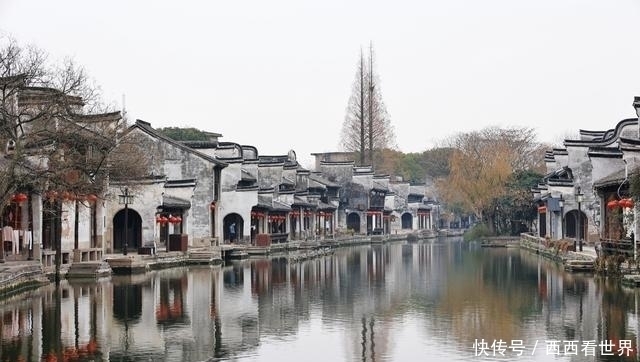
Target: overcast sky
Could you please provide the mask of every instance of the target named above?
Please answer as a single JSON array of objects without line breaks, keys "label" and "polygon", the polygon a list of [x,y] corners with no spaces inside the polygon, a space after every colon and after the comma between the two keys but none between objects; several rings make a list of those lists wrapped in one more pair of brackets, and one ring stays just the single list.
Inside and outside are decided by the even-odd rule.
[{"label": "overcast sky", "polygon": [[107,100],[121,104],[124,96],[129,118],[149,121],[154,127],[190,126],[223,134],[223,140],[255,145],[261,154],[283,154],[294,148],[303,164],[309,165],[310,153],[339,150],[339,136],[356,71],[360,47],[374,42],[381,89],[402,151],[415,152],[427,149],[453,134],[493,126],[525,126],[535,128],[541,141],[554,142],[580,129],[599,130],[612,128],[619,120],[636,115],[631,105],[634,95],[640,95],[640,0],[449,0],[395,1],[300,0],[172,1],[0,0],[0,31],[24,44],[31,43],[47,51],[52,58],[73,57],[101,85]]}]

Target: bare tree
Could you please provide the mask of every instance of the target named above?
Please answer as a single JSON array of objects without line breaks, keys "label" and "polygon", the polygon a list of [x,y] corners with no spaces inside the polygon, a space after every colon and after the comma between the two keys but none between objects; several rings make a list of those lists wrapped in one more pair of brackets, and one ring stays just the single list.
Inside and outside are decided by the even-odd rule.
[{"label": "bare tree", "polygon": [[[110,109],[101,103],[99,90],[94,86],[84,70],[68,59],[55,66],[48,65],[46,53],[32,46],[22,47],[13,39],[1,38],[0,46],[0,165],[0,209],[10,204],[12,195],[17,192],[42,195],[44,199],[53,199],[53,195],[57,195],[59,201],[80,200],[91,194],[101,196],[104,192],[111,174],[144,174],[146,170],[143,153],[115,152],[125,146],[118,143],[118,135],[123,131],[123,122],[120,112],[104,112]],[[59,220],[59,206],[50,208],[52,219]],[[60,246],[56,244],[56,266],[59,267],[60,255]],[[122,167],[128,161],[134,165]]]},{"label": "bare tree", "polygon": [[373,166],[375,158],[374,153],[386,148],[395,149],[395,137],[393,128],[382,98],[379,76],[374,71],[375,67],[373,46],[370,44],[369,56],[366,60],[361,49],[356,76],[343,125],[341,139],[344,150],[358,153],[360,165],[368,161]]},{"label": "bare tree", "polygon": [[366,72],[363,53],[361,48],[356,78],[352,88],[352,92],[348,102],[347,111],[343,125],[342,134],[342,147],[347,151],[359,153],[359,162],[361,165],[365,163],[365,108],[365,76]]}]

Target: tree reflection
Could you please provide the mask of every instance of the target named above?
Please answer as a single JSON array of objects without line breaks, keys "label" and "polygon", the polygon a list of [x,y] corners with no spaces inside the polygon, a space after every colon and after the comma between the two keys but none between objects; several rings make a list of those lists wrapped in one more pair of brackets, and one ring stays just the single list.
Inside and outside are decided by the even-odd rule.
[{"label": "tree reflection", "polygon": [[569,274],[556,265],[529,253],[516,250],[485,250],[466,243],[433,241],[410,244],[393,244],[337,249],[334,254],[302,261],[279,257],[244,261],[223,267],[176,268],[102,283],[62,283],[60,289],[46,287],[26,298],[15,298],[0,304],[2,335],[0,343],[0,361],[54,360],[58,361],[119,360],[201,361],[209,359],[240,359],[260,353],[259,358],[271,359],[269,352],[275,350],[287,357],[288,342],[295,345],[304,339],[315,341],[331,335],[341,342],[328,345],[305,345],[311,354],[337,350],[352,361],[396,360],[399,345],[406,341],[409,347],[429,354],[429,343],[450,347],[452,356],[468,353],[475,339],[533,342],[547,339],[612,341],[631,340],[635,349],[640,328],[640,298],[638,292],[625,289],[616,281],[595,279],[591,275]]}]

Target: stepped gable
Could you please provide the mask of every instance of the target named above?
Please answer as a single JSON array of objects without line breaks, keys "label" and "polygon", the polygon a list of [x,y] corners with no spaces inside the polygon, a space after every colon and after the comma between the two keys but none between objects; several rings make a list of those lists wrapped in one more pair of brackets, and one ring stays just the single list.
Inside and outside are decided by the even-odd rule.
[{"label": "stepped gable", "polygon": [[583,130],[579,130],[580,138],[580,139],[590,141],[598,141],[603,139],[606,133],[606,131],[597,131]]},{"label": "stepped gable", "polygon": [[138,119],[135,124],[131,126],[125,131],[125,135],[133,131],[133,130],[138,129],[152,137],[163,141],[177,148],[185,151],[207,161],[212,163],[217,166],[224,167],[228,165],[213,157],[207,155],[194,149],[189,147],[178,141],[176,141],[162,134],[151,127],[150,123]]},{"label": "stepped gable", "polygon": [[220,160],[228,163],[232,163],[243,162],[243,156],[242,147],[240,144],[232,142],[218,142],[215,148],[215,157]]},{"label": "stepped gable", "polygon": [[259,161],[259,154],[257,148],[253,146],[249,145],[241,145],[243,158],[246,161]]},{"label": "stepped gable", "polygon": [[81,97],[70,95],[56,89],[45,87],[25,87],[20,90],[18,97],[19,107],[31,107],[51,104],[52,100],[53,99],[62,104],[81,107],[85,105]]},{"label": "stepped gable", "polygon": [[[637,135],[638,118],[631,118],[629,119],[625,119],[621,121],[614,128],[604,132],[601,138],[572,140],[568,139],[564,141],[565,147],[584,147],[609,146],[617,142],[622,136],[628,132],[633,132]],[[581,131],[581,135],[584,132],[590,132],[594,133],[597,131]]]},{"label": "stepped gable", "polygon": [[609,147],[596,146],[588,148],[588,156],[591,157],[616,158],[622,158],[623,154],[619,147]]}]

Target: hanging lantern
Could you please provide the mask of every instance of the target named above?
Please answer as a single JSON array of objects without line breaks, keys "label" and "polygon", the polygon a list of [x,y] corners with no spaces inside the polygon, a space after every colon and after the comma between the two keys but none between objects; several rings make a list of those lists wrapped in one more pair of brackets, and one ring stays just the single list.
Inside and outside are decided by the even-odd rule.
[{"label": "hanging lantern", "polygon": [[161,225],[165,225],[169,220],[166,216],[162,216],[160,219],[160,221]]},{"label": "hanging lantern", "polygon": [[623,199],[625,198],[618,200],[618,206],[624,209],[628,207],[627,204],[627,199]]},{"label": "hanging lantern", "polygon": [[633,199],[629,198],[624,198],[626,199],[621,199],[618,203],[620,207],[625,208],[632,208],[634,205]]},{"label": "hanging lantern", "polygon": [[175,216],[171,215],[170,215],[168,219],[168,222],[172,224],[176,224],[177,222],[177,220]]},{"label": "hanging lantern", "polygon": [[180,216],[176,216],[175,219],[175,224],[178,224],[182,222],[182,218]]},{"label": "hanging lantern", "polygon": [[97,201],[98,197],[94,194],[90,194],[86,197],[87,201],[88,201],[92,203]]},{"label": "hanging lantern", "polygon": [[612,210],[615,209],[619,207],[619,203],[618,200],[613,200],[611,201],[610,201],[606,204],[608,209]]},{"label": "hanging lantern", "polygon": [[17,193],[19,194],[14,195],[14,199],[16,202],[21,203],[27,200],[28,198],[28,196],[26,194],[22,193]]},{"label": "hanging lantern", "polygon": [[156,223],[162,223],[162,217],[159,213],[156,217]]}]

